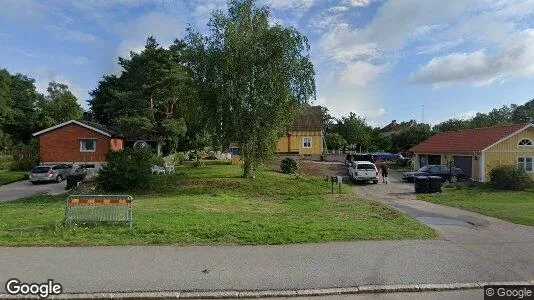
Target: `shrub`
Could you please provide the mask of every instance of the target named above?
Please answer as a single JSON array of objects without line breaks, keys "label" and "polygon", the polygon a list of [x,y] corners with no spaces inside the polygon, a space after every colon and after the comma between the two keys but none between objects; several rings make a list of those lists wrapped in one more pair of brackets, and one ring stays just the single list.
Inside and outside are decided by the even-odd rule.
[{"label": "shrub", "polygon": [[96,180],[99,187],[107,191],[120,191],[133,190],[146,187],[150,184],[152,160],[154,156],[149,149],[126,149],[118,152],[112,152],[109,154],[108,161],[98,173]]},{"label": "shrub", "polygon": [[188,154],[188,159],[191,160],[196,160],[197,158],[197,152],[195,151],[190,151]]},{"label": "shrub", "polygon": [[26,145],[18,146],[13,149],[13,160],[10,165],[10,170],[15,171],[29,171],[34,167],[39,164],[39,158],[36,144]]},{"label": "shrub", "polygon": [[186,154],[182,153],[175,153],[173,161],[174,165],[183,165],[184,163],[188,158]]},{"label": "shrub", "polygon": [[154,154],[150,160],[151,165],[163,166],[165,165],[165,161],[164,161],[163,157],[155,155]]},{"label": "shrub", "polygon": [[281,161],[281,163],[280,167],[282,171],[282,173],[289,174],[295,174],[298,169],[298,163],[295,159],[288,157]]},{"label": "shrub", "polygon": [[520,169],[515,166],[511,165],[505,166],[499,166],[495,168],[490,171],[490,183],[495,187],[499,189],[510,190],[522,190],[533,185],[533,180],[525,171]]}]

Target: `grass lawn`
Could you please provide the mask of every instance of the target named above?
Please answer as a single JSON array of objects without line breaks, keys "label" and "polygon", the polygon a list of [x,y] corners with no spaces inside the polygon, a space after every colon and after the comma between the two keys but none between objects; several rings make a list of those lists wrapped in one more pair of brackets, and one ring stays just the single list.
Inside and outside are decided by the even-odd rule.
[{"label": "grass lawn", "polygon": [[495,189],[487,185],[478,185],[473,187],[453,188],[445,188],[443,194],[432,194],[418,195],[418,199],[461,208],[515,223],[529,225],[534,225],[534,190],[520,191],[504,191]]},{"label": "grass lawn", "polygon": [[25,172],[16,171],[0,170],[0,185],[2,185],[22,180],[24,179]]},{"label": "grass lawn", "polygon": [[18,201],[0,204],[0,246],[46,245],[115,245],[138,244],[281,244],[351,240],[415,239],[435,238],[435,232],[422,224],[381,204],[355,199],[350,186],[343,185],[343,195],[329,195],[330,189],[329,183],[319,178],[293,176],[267,171],[259,173],[256,179],[241,179],[241,167],[230,165],[208,165],[201,168],[182,167],[177,169],[175,175],[157,176],[150,189],[134,195],[134,225],[133,229],[117,225],[86,226],[82,225],[62,225],[65,197],[39,196]]}]

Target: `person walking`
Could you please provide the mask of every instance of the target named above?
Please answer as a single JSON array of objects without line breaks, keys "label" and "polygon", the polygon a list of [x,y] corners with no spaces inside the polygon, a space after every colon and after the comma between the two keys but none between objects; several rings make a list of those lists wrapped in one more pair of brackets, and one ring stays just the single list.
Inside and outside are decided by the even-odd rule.
[{"label": "person walking", "polygon": [[388,182],[388,173],[389,167],[387,163],[385,162],[381,164],[380,167],[381,170],[383,183],[387,184]]}]

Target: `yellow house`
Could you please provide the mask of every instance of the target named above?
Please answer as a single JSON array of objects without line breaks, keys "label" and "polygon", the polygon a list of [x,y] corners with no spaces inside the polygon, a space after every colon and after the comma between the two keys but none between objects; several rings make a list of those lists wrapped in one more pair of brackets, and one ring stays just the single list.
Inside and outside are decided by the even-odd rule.
[{"label": "yellow house", "polygon": [[277,142],[277,154],[295,154],[307,156],[318,156],[322,154],[323,150],[323,131],[322,112],[320,107],[316,106],[304,108],[301,114],[297,117],[293,125],[287,127],[284,136]]},{"label": "yellow house", "polygon": [[534,178],[534,124],[510,124],[490,127],[439,133],[426,140],[410,149],[416,156],[415,164],[417,168],[427,165],[440,164],[447,165],[451,163],[463,170],[464,174],[476,181],[485,182],[489,181],[489,172],[495,167],[501,165],[515,165],[525,170]]}]

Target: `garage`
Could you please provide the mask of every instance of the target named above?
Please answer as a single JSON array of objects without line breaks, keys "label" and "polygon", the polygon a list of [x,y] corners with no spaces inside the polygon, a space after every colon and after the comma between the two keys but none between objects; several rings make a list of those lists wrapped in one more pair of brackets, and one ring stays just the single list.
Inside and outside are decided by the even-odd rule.
[{"label": "garage", "polygon": [[460,156],[456,155],[454,156],[453,157],[454,165],[462,170],[464,174],[467,178],[472,178],[472,156]]}]

